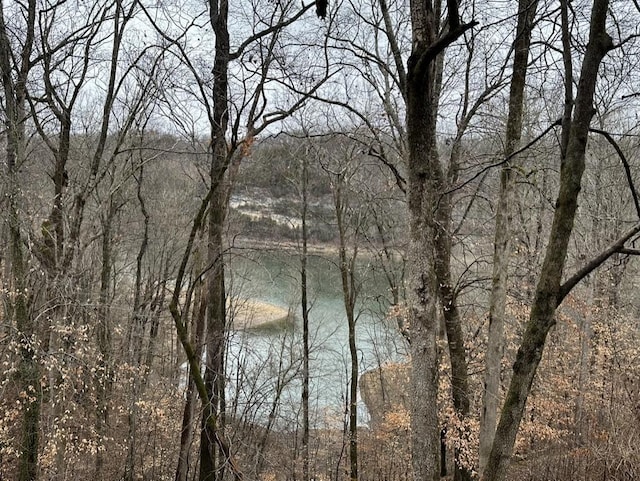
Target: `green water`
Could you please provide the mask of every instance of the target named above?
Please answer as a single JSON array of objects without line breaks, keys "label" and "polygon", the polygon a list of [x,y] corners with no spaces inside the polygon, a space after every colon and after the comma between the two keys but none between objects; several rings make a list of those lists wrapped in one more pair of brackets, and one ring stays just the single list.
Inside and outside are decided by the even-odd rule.
[{"label": "green water", "polygon": [[[241,250],[231,257],[227,288],[230,294],[241,299],[253,298],[285,308],[294,314],[293,328],[270,329],[234,333],[230,342],[229,377],[236,380],[234,395],[245,390],[241,383],[260,385],[272,394],[278,391],[278,377],[287,379],[287,388],[282,390],[282,415],[299,407],[302,352],[302,334],[300,300],[300,258],[294,251],[267,251]],[[336,417],[344,411],[350,362],[347,322],[342,294],[341,278],[336,255],[310,255],[308,263],[308,289],[311,308],[310,315],[311,348],[310,373],[312,381],[312,395],[318,411],[327,419]],[[359,369],[361,374],[388,361],[402,359],[406,351],[406,346],[393,322],[385,318],[390,302],[389,287],[382,273],[373,262],[362,256],[357,265],[358,291],[356,336],[359,355]],[[361,410],[361,420],[366,422],[366,413]],[[251,391],[245,400],[248,405]]]}]

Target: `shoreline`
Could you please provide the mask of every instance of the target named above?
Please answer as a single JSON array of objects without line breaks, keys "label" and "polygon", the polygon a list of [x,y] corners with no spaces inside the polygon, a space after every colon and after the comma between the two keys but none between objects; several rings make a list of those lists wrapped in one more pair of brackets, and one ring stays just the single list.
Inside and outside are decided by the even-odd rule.
[{"label": "shoreline", "polygon": [[[236,237],[229,247],[229,251],[238,250],[248,250],[283,251],[301,254],[302,247],[300,243],[288,240],[260,239],[256,239],[245,237]],[[339,255],[339,245],[332,243],[313,243],[307,245],[307,249],[308,255]],[[370,247],[363,247],[358,251],[358,256],[365,259],[371,258],[376,255]],[[403,250],[390,246],[389,250],[395,258],[402,257],[399,253]]]},{"label": "shoreline", "polygon": [[268,302],[255,299],[235,300],[230,306],[231,327],[235,330],[243,330],[278,329],[285,328],[290,324],[292,324],[293,316],[290,311],[282,307],[272,304]]},{"label": "shoreline", "polygon": [[[261,240],[244,237],[236,237],[230,247],[231,250],[237,249],[256,250],[284,250],[288,252],[301,252],[302,247],[301,244],[290,240],[272,240],[267,239]],[[309,254],[338,254],[338,246],[330,243],[314,243],[307,245],[307,250]]]}]

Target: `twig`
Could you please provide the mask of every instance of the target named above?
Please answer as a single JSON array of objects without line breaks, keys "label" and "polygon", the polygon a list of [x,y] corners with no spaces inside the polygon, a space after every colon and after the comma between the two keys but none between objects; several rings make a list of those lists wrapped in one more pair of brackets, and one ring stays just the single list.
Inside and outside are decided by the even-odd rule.
[{"label": "twig", "polygon": [[534,139],[521,148],[507,156],[500,161],[489,165],[485,167],[472,176],[472,177],[443,193],[443,195],[448,195],[466,186],[475,180],[489,170],[503,165],[508,162],[513,158],[531,147],[540,140],[556,126],[561,126],[562,122],[562,119],[558,119]]},{"label": "twig", "polygon": [[640,219],[640,202],[637,191],[634,184],[631,171],[630,166],[622,150],[617,143],[609,133],[605,131],[599,129],[591,128],[590,131],[597,133],[605,137],[605,138],[613,147],[615,149],[623,164],[628,183],[630,188],[638,216]]}]

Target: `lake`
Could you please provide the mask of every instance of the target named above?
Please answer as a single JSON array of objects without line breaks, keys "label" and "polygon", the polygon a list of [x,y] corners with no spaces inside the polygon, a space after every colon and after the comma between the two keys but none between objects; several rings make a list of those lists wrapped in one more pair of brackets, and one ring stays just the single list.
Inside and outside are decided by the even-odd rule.
[{"label": "lake", "polygon": [[[300,259],[296,251],[239,249],[231,257],[227,286],[229,294],[240,301],[244,299],[254,299],[285,308],[295,315],[292,327],[230,332],[228,360],[229,398],[232,409],[238,415],[260,422],[265,420],[273,406],[274,396],[280,391],[280,404],[276,411],[279,427],[287,428],[295,425],[301,402],[302,336],[302,318],[300,304]],[[350,368],[347,325],[337,255],[330,254],[310,255],[308,263],[308,289],[310,306],[310,354],[311,402],[316,427],[343,425]],[[371,256],[362,255],[357,265],[357,275],[361,282],[356,311],[358,317],[356,331],[360,374],[387,362],[405,359],[407,347],[394,321],[385,318],[390,302],[389,288],[379,268],[369,260]],[[364,405],[360,402],[359,417],[361,424],[369,420]]]}]

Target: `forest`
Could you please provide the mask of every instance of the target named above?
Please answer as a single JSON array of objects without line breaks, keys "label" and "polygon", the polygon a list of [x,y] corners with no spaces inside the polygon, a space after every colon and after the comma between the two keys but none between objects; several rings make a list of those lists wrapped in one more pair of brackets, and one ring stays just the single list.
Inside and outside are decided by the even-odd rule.
[{"label": "forest", "polygon": [[211,481],[630,481],[640,479],[640,206],[640,3],[636,0],[67,0],[0,0],[0,164],[0,480]]}]

